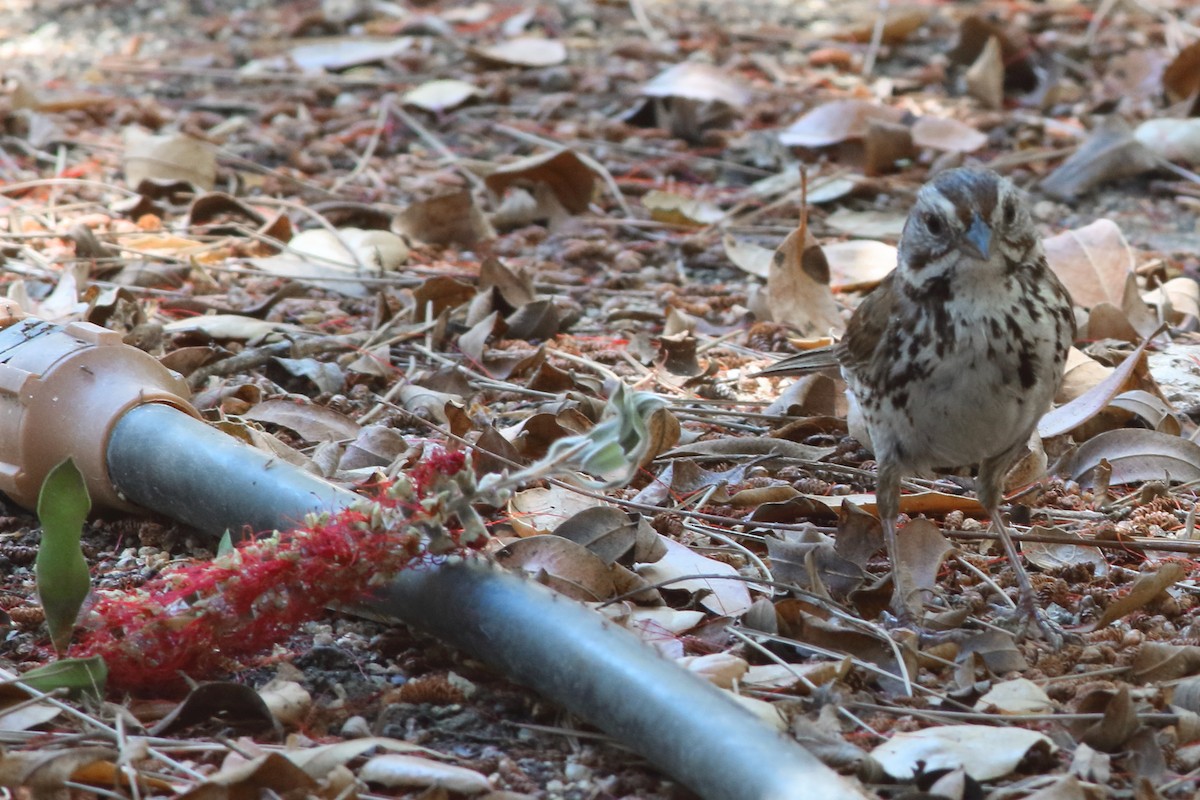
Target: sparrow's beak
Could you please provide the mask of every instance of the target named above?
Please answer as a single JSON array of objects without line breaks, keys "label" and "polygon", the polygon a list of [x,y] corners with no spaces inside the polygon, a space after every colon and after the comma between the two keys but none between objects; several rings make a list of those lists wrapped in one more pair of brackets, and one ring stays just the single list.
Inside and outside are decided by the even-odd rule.
[{"label": "sparrow's beak", "polygon": [[991,252],[991,242],[992,232],[990,226],[975,212],[970,228],[966,232],[960,244],[960,248],[969,255],[983,261],[989,260]]}]

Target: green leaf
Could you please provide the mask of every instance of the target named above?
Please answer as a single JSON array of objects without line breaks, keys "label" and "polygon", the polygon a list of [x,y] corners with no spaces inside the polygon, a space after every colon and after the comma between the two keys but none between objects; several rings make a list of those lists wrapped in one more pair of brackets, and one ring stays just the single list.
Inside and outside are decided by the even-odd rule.
[{"label": "green leaf", "polygon": [[227,528],[223,534],[219,542],[216,553],[217,558],[228,555],[234,551],[234,547],[230,532]]},{"label": "green leaf", "polygon": [[49,472],[40,491],[37,512],[43,531],[35,563],[37,591],[43,607],[52,643],[61,657],[69,645],[80,609],[90,590],[90,576],[88,566],[80,547],[82,527],[91,506],[83,478],[69,457]]},{"label": "green leaf", "polygon": [[62,688],[69,690],[71,694],[88,693],[101,697],[107,677],[107,666],[100,655],[83,659],[67,658],[25,672],[18,678],[21,683],[46,693]]}]

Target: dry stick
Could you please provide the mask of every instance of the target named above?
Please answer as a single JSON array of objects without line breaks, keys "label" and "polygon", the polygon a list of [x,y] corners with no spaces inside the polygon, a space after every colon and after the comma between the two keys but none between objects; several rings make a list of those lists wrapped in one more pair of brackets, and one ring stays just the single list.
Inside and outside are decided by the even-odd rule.
[{"label": "dry stick", "polygon": [[382,99],[373,129],[362,154],[357,161],[355,167],[348,173],[336,180],[333,185],[333,191],[337,192],[363,172],[381,141],[382,134],[386,125],[387,117],[391,112],[392,104],[392,97],[389,93]]},{"label": "dry stick", "polygon": [[415,133],[433,149],[442,156],[477,189],[484,188],[485,183],[479,176],[465,166],[459,156],[455,153],[419,121],[400,106],[395,106],[392,111],[409,129]]},{"label": "dry stick", "polygon": [[862,74],[864,78],[869,76],[872,72],[881,47],[884,30],[886,23],[886,18],[889,7],[889,0],[879,0],[876,17],[868,50],[863,65]]}]

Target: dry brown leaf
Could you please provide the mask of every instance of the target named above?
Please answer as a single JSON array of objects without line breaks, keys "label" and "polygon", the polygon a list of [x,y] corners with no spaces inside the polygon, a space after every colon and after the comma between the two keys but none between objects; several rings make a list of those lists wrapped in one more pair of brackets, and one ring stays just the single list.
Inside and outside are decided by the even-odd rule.
[{"label": "dry brown leaf", "polygon": [[897,563],[893,563],[893,578],[896,588],[896,595],[918,619],[922,614],[926,593],[935,589],[937,585],[937,575],[945,558],[955,549],[933,522],[923,518],[913,520],[903,527],[898,534]]},{"label": "dry brown leaf", "polygon": [[1121,750],[1141,725],[1127,686],[1123,685],[1115,692],[1101,690],[1092,692],[1082,699],[1076,709],[1082,713],[1103,712],[1103,719],[1087,726],[1080,737],[1089,746],[1101,752],[1115,753]]},{"label": "dry brown leaf", "polygon": [[494,239],[497,234],[467,189],[433,197],[411,204],[395,218],[394,225],[396,232],[430,244],[447,245],[453,244],[470,246],[480,241]]},{"label": "dry brown leaf", "polygon": [[247,419],[281,425],[294,431],[307,441],[312,442],[333,441],[356,438],[361,428],[358,424],[344,415],[329,408],[312,403],[281,399],[274,399],[257,404],[241,415]]},{"label": "dry brown leaf", "polygon": [[897,266],[898,251],[895,246],[878,241],[864,239],[828,243],[822,246],[830,271],[831,288],[835,291],[854,291],[871,287],[879,282]]},{"label": "dry brown leaf", "polygon": [[1156,569],[1139,574],[1128,592],[1117,599],[1106,608],[1093,628],[1100,629],[1132,612],[1142,608],[1160,594],[1186,576],[1188,570],[1182,565],[1175,562],[1165,562]]},{"label": "dry brown leaf", "polygon": [[999,37],[991,36],[966,73],[965,79],[968,92],[987,108],[998,109],[1003,108],[1005,77],[1005,68]]},{"label": "dry brown leaf", "polygon": [[683,225],[701,227],[719,222],[725,217],[725,213],[710,203],[690,198],[679,194],[657,190],[652,190],[642,197],[642,203],[655,221],[678,225]]},{"label": "dry brown leaf", "polygon": [[1082,228],[1066,231],[1043,240],[1048,263],[1069,290],[1074,303],[1085,308],[1090,308],[1102,302],[1108,302],[1116,306],[1121,306],[1128,275],[1136,268],[1135,256],[1118,226],[1109,219],[1100,219]]},{"label": "dry brown leaf", "polygon": [[587,548],[563,537],[550,535],[536,535],[514,541],[495,553],[493,558],[502,566],[513,571],[522,571],[544,584],[565,595],[584,602],[594,602],[611,598],[616,592],[607,563]]},{"label": "dry brown leaf", "polygon": [[212,147],[206,142],[181,133],[154,135],[135,127],[126,128],[124,139],[124,158],[123,165],[127,183],[135,187],[145,181],[184,181],[204,191],[212,191],[216,178],[216,159]]},{"label": "dry brown leaf", "polygon": [[[1140,646],[1131,666],[1133,677],[1141,683],[1163,684],[1200,673],[1200,647],[1190,645],[1186,646],[1147,641]],[[1180,693],[1176,686],[1177,701],[1173,696],[1172,703],[1186,707],[1191,707],[1179,701],[1184,701],[1187,693]]]},{"label": "dry brown leaf", "polygon": [[1173,102],[1180,102],[1192,99],[1200,92],[1200,41],[1196,41],[1183,48],[1165,69],[1162,78],[1163,87]]},{"label": "dry brown leaf", "polygon": [[1147,342],[1143,343],[1117,367],[1101,380],[1066,404],[1052,410],[1043,416],[1038,425],[1038,434],[1044,439],[1063,434],[1075,429],[1108,407],[1114,397],[1126,390],[1138,387],[1132,382],[1144,355]]},{"label": "dry brown leaf", "polygon": [[829,268],[822,251],[809,232],[798,228],[787,237],[775,253],[767,283],[767,304],[774,322],[795,326],[803,335],[823,335],[844,330],[844,322],[831,292]]},{"label": "dry brown leaf", "polygon": [[1123,484],[1168,478],[1172,481],[1185,482],[1200,480],[1200,445],[1187,439],[1155,431],[1133,428],[1122,428],[1101,433],[1081,445],[1062,468],[1063,473],[1086,488],[1092,485],[1092,473],[1103,460],[1112,465],[1111,484]]},{"label": "dry brown leaf", "polygon": [[595,191],[596,181],[595,173],[569,148],[555,151],[533,156],[499,167],[485,178],[486,185],[495,195],[500,196],[510,187],[525,184],[539,184],[547,187],[567,211],[577,214],[587,210]]}]

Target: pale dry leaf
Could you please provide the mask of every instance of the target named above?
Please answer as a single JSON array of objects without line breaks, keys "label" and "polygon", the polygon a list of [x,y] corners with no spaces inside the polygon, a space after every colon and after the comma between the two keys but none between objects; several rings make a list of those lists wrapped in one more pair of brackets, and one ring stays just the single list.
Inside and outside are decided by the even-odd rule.
[{"label": "pale dry leaf", "polygon": [[857,211],[846,208],[840,208],[824,220],[826,225],[843,233],[866,239],[879,239],[898,240],[901,234],[907,217],[906,213],[870,210],[866,211]]},{"label": "pale dry leaf", "polygon": [[1085,488],[1090,488],[1093,482],[1093,472],[1103,459],[1112,466],[1111,484],[1123,484],[1168,478],[1172,481],[1185,482],[1200,480],[1200,445],[1187,439],[1155,431],[1133,428],[1122,428],[1098,434],[1079,447],[1062,467],[1062,474],[1076,480]]},{"label": "pale dry leaf", "polygon": [[547,188],[569,213],[577,214],[587,210],[595,191],[597,175],[573,150],[562,149],[526,158],[501,166],[486,176],[485,182],[489,190],[497,196],[502,196],[509,187],[530,184]]},{"label": "pale dry leaf", "polygon": [[994,684],[975,704],[974,708],[978,711],[989,711],[993,709],[1003,714],[1026,714],[1049,713],[1054,712],[1054,703],[1039,685],[1025,678],[1018,678]]},{"label": "pale dry leaf", "polygon": [[[1137,681],[1144,683],[1163,684],[1200,673],[1200,647],[1192,645],[1176,645],[1164,642],[1142,642],[1131,664],[1132,674]],[[1180,701],[1185,700],[1184,693],[1179,693],[1176,686]],[[1171,702],[1181,704],[1173,697]]]},{"label": "pale dry leaf", "polygon": [[1161,317],[1175,323],[1179,323],[1188,318],[1200,318],[1200,284],[1193,278],[1181,276],[1170,280],[1145,294],[1143,298],[1144,302],[1158,309]]},{"label": "pale dry leaf", "polygon": [[490,791],[492,787],[486,776],[473,770],[414,756],[399,754],[385,754],[370,758],[358,771],[358,778],[364,782],[389,787],[440,787],[448,791],[468,795],[475,795]]},{"label": "pale dry leaf", "polygon": [[727,234],[721,238],[726,255],[733,264],[746,273],[765,280],[769,275],[774,254],[772,250],[752,242],[737,239],[731,235]]},{"label": "pale dry leaf", "polygon": [[1053,409],[1042,417],[1038,425],[1037,432],[1043,439],[1069,432],[1104,410],[1118,394],[1136,386],[1131,384],[1139,363],[1144,356],[1146,343],[1143,344],[1101,380],[1066,404]]},{"label": "pale dry leaf", "polygon": [[596,501],[586,497],[577,492],[556,486],[546,488],[538,487],[513,493],[508,503],[507,514],[516,532],[521,536],[530,536],[550,533],[566,520],[580,512],[597,505]]},{"label": "pale dry leaf", "polygon": [[473,84],[458,79],[439,79],[425,82],[406,92],[402,98],[404,103],[435,113],[440,113],[453,109],[482,94],[481,90]]},{"label": "pale dry leaf", "polygon": [[968,69],[965,78],[968,93],[981,102],[986,108],[997,109],[1003,108],[1005,76],[1005,68],[999,37],[991,36],[982,51]]},{"label": "pale dry leaf", "polygon": [[313,698],[306,688],[297,682],[275,678],[260,688],[258,694],[276,719],[285,726],[298,726],[305,720],[313,705]]},{"label": "pale dry leaf", "polygon": [[270,322],[236,314],[216,314],[183,318],[168,323],[163,326],[165,333],[173,334],[199,332],[217,340],[256,340],[275,334],[302,335],[312,335],[312,332],[298,325],[280,322]]},{"label": "pale dry leaf", "polygon": [[567,58],[567,49],[561,41],[531,36],[523,36],[504,41],[496,44],[469,48],[468,50],[475,58],[490,64],[528,68],[542,68],[556,66],[565,62]]},{"label": "pale dry leaf", "polygon": [[743,659],[729,653],[713,653],[699,656],[685,656],[675,662],[690,672],[724,689],[730,689],[743,678],[749,668],[748,663]]},{"label": "pale dry leaf", "polygon": [[848,240],[829,243],[822,246],[830,271],[831,288],[835,291],[852,291],[874,286],[896,267],[898,256],[897,247],[882,242],[871,240]]},{"label": "pale dry leaf", "polygon": [[212,191],[216,178],[216,158],[211,144],[182,133],[153,135],[135,126],[125,129],[123,166],[127,182],[136,188],[143,180],[160,181],[184,181],[204,191]]},{"label": "pale dry leaf", "polygon": [[736,76],[721,68],[706,63],[689,61],[671,66],[645,84],[639,91],[642,96],[678,98],[700,102],[719,102],[738,109],[742,108],[751,100],[751,94],[745,83]]},{"label": "pale dry leaf", "polygon": [[1110,572],[1108,562],[1100,549],[1088,544],[1076,533],[1058,528],[1046,528],[1042,526],[1034,526],[1030,532],[1033,536],[1049,534],[1057,536],[1079,539],[1081,544],[1048,543],[1029,541],[1021,543],[1021,553],[1031,563],[1046,571],[1091,564],[1093,575],[1104,578]]},{"label": "pale dry leaf", "polygon": [[954,119],[928,116],[924,116],[914,122],[912,128],[913,143],[917,146],[946,152],[967,153],[974,152],[987,144],[988,139],[987,135],[964,123]]},{"label": "pale dry leaf", "polygon": [[[749,591],[735,569],[729,565],[703,556],[670,539],[660,537],[666,549],[665,556],[654,563],[640,566],[637,573],[653,584],[670,581],[665,588],[704,594],[699,603],[717,615],[736,616],[749,609],[752,602]],[[708,578],[688,578],[693,575],[730,575],[730,580]]]},{"label": "pale dry leaf", "polygon": [[1186,568],[1177,562],[1165,562],[1152,571],[1140,573],[1127,593],[1118,598],[1106,608],[1094,627],[1099,629],[1141,608],[1186,576]]},{"label": "pale dry leaf", "polygon": [[962,768],[976,780],[985,781],[1000,778],[1011,773],[1033,748],[1052,754],[1057,748],[1049,737],[1037,732],[1020,728],[977,725],[948,725],[894,734],[890,740],[872,750],[871,755],[880,762],[889,774],[899,779],[911,778],[921,767],[925,771]]},{"label": "pale dry leaf", "polygon": [[831,101],[809,111],[779,135],[780,141],[787,146],[817,148],[836,144],[853,139],[860,139],[866,135],[871,120],[898,123],[903,119],[903,112],[898,109],[863,100],[848,99]]},{"label": "pale dry leaf", "polygon": [[1104,119],[1078,149],[1056,169],[1041,181],[1040,188],[1049,195],[1064,200],[1070,200],[1104,183],[1138,175],[1157,167],[1157,158],[1133,137],[1132,132],[1122,118],[1115,115]]},{"label": "pale dry leaf", "polygon": [[1116,223],[1103,218],[1081,228],[1067,231],[1045,239],[1043,243],[1049,265],[1067,288],[1075,304],[1088,309],[1104,301],[1121,306],[1127,277],[1136,267],[1135,256]]},{"label": "pale dry leaf", "polygon": [[725,213],[713,204],[674,193],[657,190],[652,190],[642,197],[642,203],[654,220],[672,224],[698,226],[714,224],[724,219]]},{"label": "pale dry leaf", "polygon": [[775,254],[767,281],[767,302],[773,321],[794,326],[804,335],[827,335],[831,332],[840,333],[845,324],[831,291],[829,268],[822,251],[812,240],[810,233],[797,229],[786,238]]},{"label": "pale dry leaf", "polygon": [[239,71],[244,74],[253,75],[269,72],[299,70],[303,72],[338,72],[355,66],[381,61],[399,56],[413,48],[414,40],[410,37],[377,37],[349,36],[311,40],[292,48],[283,55],[253,60],[245,64]]}]

